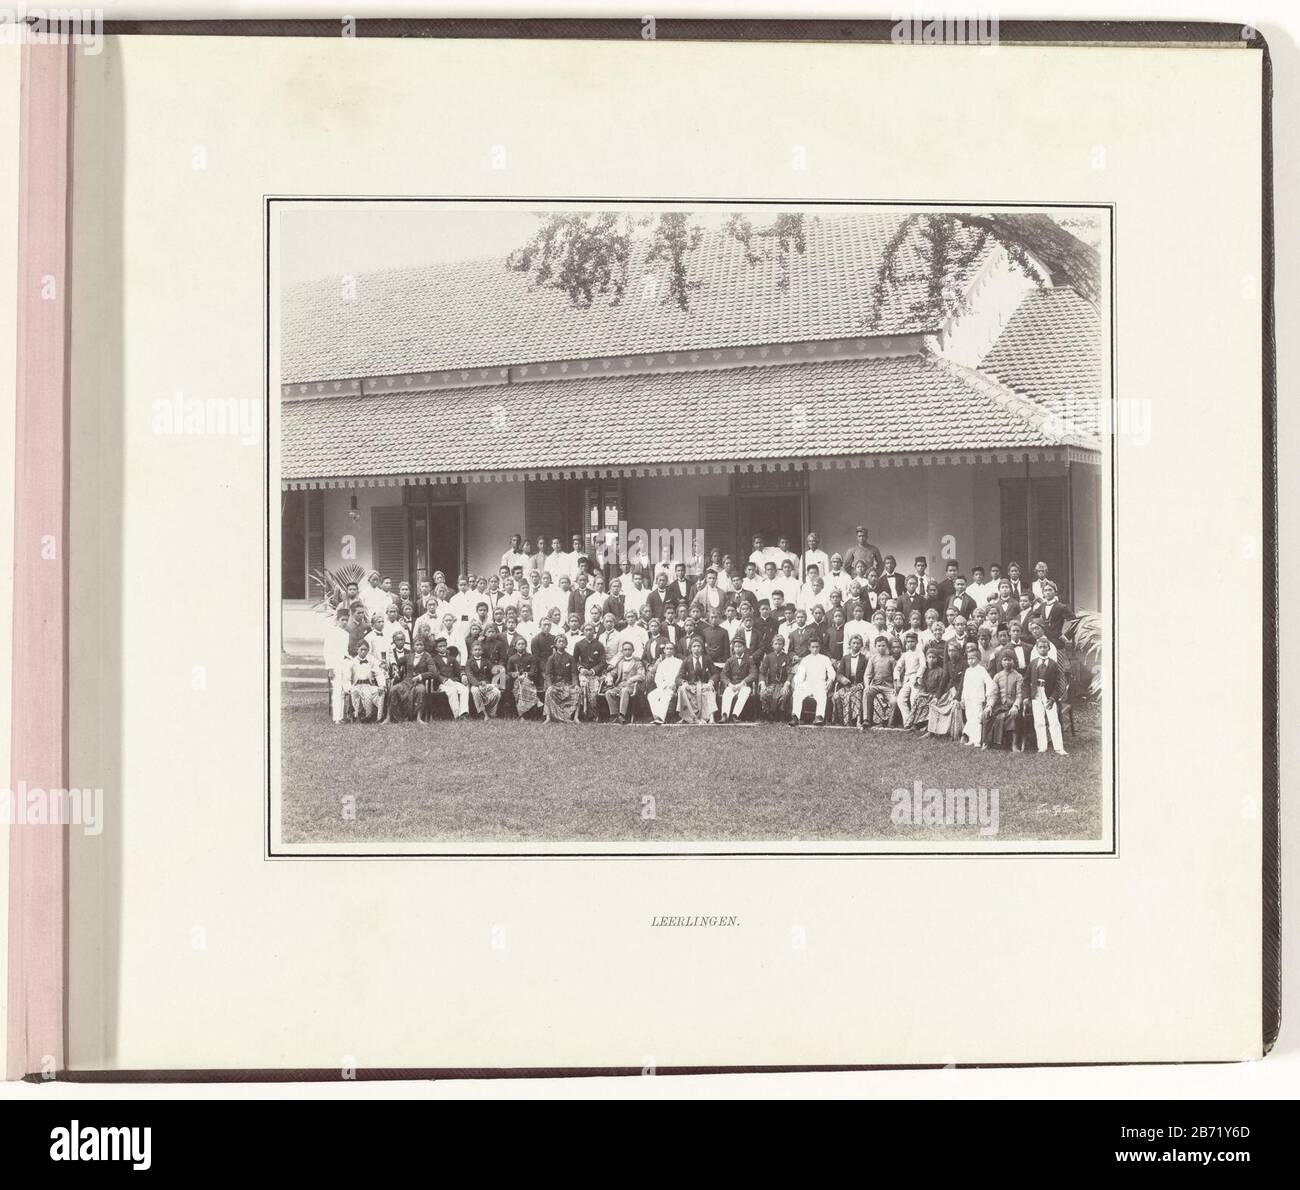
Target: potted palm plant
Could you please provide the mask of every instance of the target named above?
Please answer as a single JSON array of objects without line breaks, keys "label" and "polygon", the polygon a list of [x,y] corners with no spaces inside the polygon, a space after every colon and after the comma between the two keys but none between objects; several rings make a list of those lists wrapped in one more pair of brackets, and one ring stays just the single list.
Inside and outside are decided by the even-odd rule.
[{"label": "potted palm plant", "polygon": [[1071,647],[1068,681],[1072,696],[1079,701],[1093,701],[1099,699],[1103,686],[1103,626],[1100,612],[1082,611],[1065,625],[1062,634]]},{"label": "potted palm plant", "polygon": [[323,567],[315,569],[311,572],[309,577],[312,589],[320,595],[312,610],[329,615],[346,597],[347,586],[354,583],[359,585],[366,573],[364,568],[356,562],[348,562],[333,570]]}]

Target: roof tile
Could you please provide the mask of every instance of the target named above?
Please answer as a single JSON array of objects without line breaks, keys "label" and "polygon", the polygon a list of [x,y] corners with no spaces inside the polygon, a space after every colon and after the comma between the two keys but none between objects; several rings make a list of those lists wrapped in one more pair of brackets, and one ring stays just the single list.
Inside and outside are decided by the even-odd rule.
[{"label": "roof tile", "polygon": [[888,358],[745,367],[723,371],[694,371],[518,383],[496,388],[285,401],[281,414],[282,476],[285,480],[547,469],[1048,447],[1060,442],[983,393],[978,385],[920,355]]},{"label": "roof tile", "polygon": [[[620,355],[743,348],[752,345],[936,330],[913,310],[927,295],[926,269],[913,230],[897,260],[898,277],[874,327],[867,324],[880,263],[904,216],[870,212],[831,216],[810,216],[805,222],[806,253],[790,255],[787,286],[780,287],[776,260],[766,258],[750,266],[740,243],[721,230],[708,231],[689,258],[689,311],[683,311],[668,297],[662,265],[646,265],[644,244],[631,264],[624,298],[617,306],[599,298],[589,307],[576,307],[559,290],[534,285],[528,276],[507,269],[501,256],[366,274],[356,278],[355,300],[346,300],[337,277],[287,287],[281,301],[281,375],[286,383]],[[991,249],[986,247],[964,271],[973,275]]]}]

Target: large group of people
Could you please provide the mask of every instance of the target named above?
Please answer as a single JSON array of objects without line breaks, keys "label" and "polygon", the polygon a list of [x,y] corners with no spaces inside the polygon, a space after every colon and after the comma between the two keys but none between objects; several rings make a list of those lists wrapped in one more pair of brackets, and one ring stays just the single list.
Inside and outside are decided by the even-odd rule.
[{"label": "large group of people", "polygon": [[413,591],[407,582],[374,572],[334,596],[324,647],[335,723],[492,719],[504,714],[554,723],[644,721],[698,725],[757,721],[913,731],[974,746],[1024,751],[1027,741],[1064,755],[1060,710],[1069,700],[1066,629],[1070,615],[1044,562],[1037,562],[1031,579],[1017,562],[963,568],[949,559],[941,576],[930,574],[923,554],[904,574],[893,555],[881,555],[860,525],[854,546],[828,555],[811,532],[801,554],[756,535],[743,566],[716,550],[690,568],[680,559],[604,561],[585,552],[581,538],[537,542],[534,551],[516,534],[493,575],[458,574],[453,590],[439,571]]}]

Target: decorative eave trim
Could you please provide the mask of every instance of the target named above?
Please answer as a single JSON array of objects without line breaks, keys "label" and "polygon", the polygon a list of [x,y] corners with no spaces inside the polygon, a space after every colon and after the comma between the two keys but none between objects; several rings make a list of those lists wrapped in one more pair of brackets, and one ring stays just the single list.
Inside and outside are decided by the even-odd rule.
[{"label": "decorative eave trim", "polygon": [[511,365],[423,371],[347,379],[299,382],[280,385],[280,396],[285,401],[316,400],[410,392],[432,392],[469,388],[496,387],[529,382],[704,371],[798,363],[893,358],[921,353],[927,331],[913,333],[677,350],[539,362]]},{"label": "decorative eave trim", "polygon": [[616,466],[559,467],[463,472],[394,474],[382,476],[296,478],[282,479],[282,490],[379,488],[413,486],[481,485],[539,480],[671,477],[773,472],[891,469],[938,466],[960,466],[1054,462],[1100,463],[1098,452],[1072,447],[1021,447],[990,450],[960,450],[829,457],[814,459],[637,464]]}]

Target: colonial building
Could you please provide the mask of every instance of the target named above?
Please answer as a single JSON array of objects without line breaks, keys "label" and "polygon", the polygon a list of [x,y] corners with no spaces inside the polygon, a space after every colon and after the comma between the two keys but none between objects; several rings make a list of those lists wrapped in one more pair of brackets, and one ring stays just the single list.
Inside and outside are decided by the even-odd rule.
[{"label": "colonial building", "polygon": [[634,265],[621,303],[580,307],[492,258],[366,275],[346,294],[336,280],[288,288],[282,296],[279,448],[283,515],[282,597],[308,600],[310,571],[339,565],[345,556],[412,585],[435,570],[493,573],[514,532],[529,539],[595,535],[617,526],[702,529],[706,545],[745,559],[753,533],[799,541],[816,529],[827,552],[852,545],[857,524],[906,571],[919,553],[938,571],[953,550],[962,564],[1045,560],[1075,607],[1100,607],[1101,446],[1095,412],[1107,393],[1099,311],[1034,261],[1030,277],[991,242],[954,281],[965,300],[944,320],[920,313],[928,284],[915,245],[904,240],[903,268],[875,307],[880,261],[901,217],[869,213],[813,219],[782,285],[774,260],[750,264],[738,242],[720,231],[708,233],[692,257],[688,311],[673,302],[655,265]]}]

